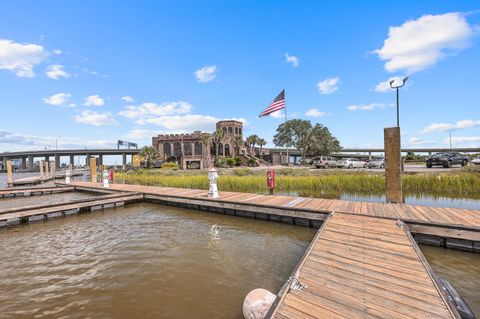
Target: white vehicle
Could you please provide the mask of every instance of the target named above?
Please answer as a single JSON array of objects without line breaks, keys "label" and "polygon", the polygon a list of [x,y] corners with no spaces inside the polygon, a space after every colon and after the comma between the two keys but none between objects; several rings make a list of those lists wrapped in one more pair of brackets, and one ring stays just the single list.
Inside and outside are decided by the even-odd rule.
[{"label": "white vehicle", "polygon": [[329,156],[319,156],[321,157],[317,157],[313,162],[313,165],[317,168],[326,168],[335,167],[336,165],[336,160],[333,158]]},{"label": "white vehicle", "polygon": [[470,162],[476,165],[480,165],[480,157],[477,157]]},{"label": "white vehicle", "polygon": [[348,158],[346,159],[342,159],[337,161],[337,167],[344,168],[350,168],[348,169],[357,168],[362,168],[366,167],[366,163],[358,159],[354,158]]}]

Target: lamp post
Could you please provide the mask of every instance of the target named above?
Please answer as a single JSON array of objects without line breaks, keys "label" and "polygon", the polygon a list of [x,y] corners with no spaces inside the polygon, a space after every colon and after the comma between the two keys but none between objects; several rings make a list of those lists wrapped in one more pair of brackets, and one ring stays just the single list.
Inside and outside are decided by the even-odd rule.
[{"label": "lamp post", "polygon": [[396,98],[397,116],[397,127],[399,127],[399,88],[403,87],[408,79],[408,77],[404,77],[402,80],[402,81],[401,85],[393,85],[395,82],[395,80],[391,80],[389,83],[391,88],[394,89],[396,89]]}]

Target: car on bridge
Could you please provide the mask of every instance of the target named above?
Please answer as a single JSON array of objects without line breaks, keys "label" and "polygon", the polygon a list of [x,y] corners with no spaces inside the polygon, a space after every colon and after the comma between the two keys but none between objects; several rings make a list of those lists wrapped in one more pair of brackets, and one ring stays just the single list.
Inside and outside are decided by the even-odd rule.
[{"label": "car on bridge", "polygon": [[426,160],[426,166],[427,168],[431,168],[436,165],[438,166],[442,166],[446,168],[449,168],[457,164],[464,166],[468,164],[468,157],[459,153],[455,152],[445,152],[441,153],[438,153],[431,156]]}]

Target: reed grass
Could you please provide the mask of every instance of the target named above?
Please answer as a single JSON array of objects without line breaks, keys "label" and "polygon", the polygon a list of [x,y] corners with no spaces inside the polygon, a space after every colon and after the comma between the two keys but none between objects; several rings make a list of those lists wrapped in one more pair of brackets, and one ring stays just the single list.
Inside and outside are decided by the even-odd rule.
[{"label": "reed grass", "polygon": [[[276,191],[283,193],[295,193],[305,196],[319,197],[323,194],[342,194],[381,195],[385,193],[385,178],[383,174],[370,174],[358,172],[332,173],[310,176],[301,173],[288,171],[286,175],[277,171],[276,182]],[[477,172],[461,171],[457,173],[404,175],[403,180],[404,191],[406,195],[421,195],[451,197],[480,198],[480,176]],[[202,189],[208,189],[207,172],[187,173],[153,173],[149,170],[132,173],[117,173],[117,178],[125,183],[170,187]],[[254,172],[247,176],[244,170],[240,174],[230,173],[221,175],[218,182],[219,190],[258,193],[268,193],[264,171],[260,173]]]}]

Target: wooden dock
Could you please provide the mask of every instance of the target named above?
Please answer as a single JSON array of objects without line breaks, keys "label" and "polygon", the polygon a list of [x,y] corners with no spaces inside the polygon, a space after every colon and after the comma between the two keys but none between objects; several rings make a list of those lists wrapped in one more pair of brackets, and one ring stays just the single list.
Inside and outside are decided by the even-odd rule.
[{"label": "wooden dock", "polygon": [[[418,241],[428,244],[480,252],[480,211],[476,210],[422,206],[416,205],[378,203],[289,196],[276,196],[234,192],[220,192],[220,199],[209,199],[206,190],[172,188],[124,184],[111,184],[109,189],[118,191],[143,193],[148,201],[170,204],[188,208],[209,210],[215,212],[267,220],[272,220],[313,227],[319,227],[324,220],[333,212],[375,217],[390,220],[401,220],[405,222]],[[104,189],[100,183],[82,182],[74,182],[70,184],[77,189]]]},{"label": "wooden dock", "polygon": [[74,187],[67,186],[65,187],[40,187],[24,188],[4,189],[0,189],[0,198],[6,198],[22,196],[30,196],[50,194],[57,193],[70,192],[74,190]]},{"label": "wooden dock", "polygon": [[279,296],[267,317],[280,319],[293,318],[305,319],[322,318],[460,318],[454,306],[450,304],[437,284],[435,276],[403,222],[356,215],[333,213],[325,222]]},{"label": "wooden dock", "polygon": [[41,220],[126,204],[132,202],[144,201],[209,211],[213,212],[320,228],[312,242],[290,277],[278,294],[266,318],[309,318],[461,318],[439,285],[437,278],[423,256],[411,234],[440,238],[445,246],[480,253],[480,211],[472,210],[418,206],[413,205],[372,203],[284,196],[275,196],[222,191],[218,199],[209,199],[206,190],[186,189],[120,184],[111,184],[107,191],[100,183],[80,182],[71,182],[75,190],[101,193],[106,191],[114,193],[90,199],[53,205],[17,208],[0,212],[0,226],[7,226],[19,223]]},{"label": "wooden dock", "polygon": [[0,211],[0,227],[10,226],[18,224],[60,217],[64,217],[68,215],[77,214],[81,212],[98,210],[108,208],[123,206],[128,203],[137,202],[143,199],[143,194],[138,194],[129,193],[125,194],[120,194],[100,196],[89,199],[85,199],[67,203],[61,203],[53,205],[48,205],[30,206]]}]

